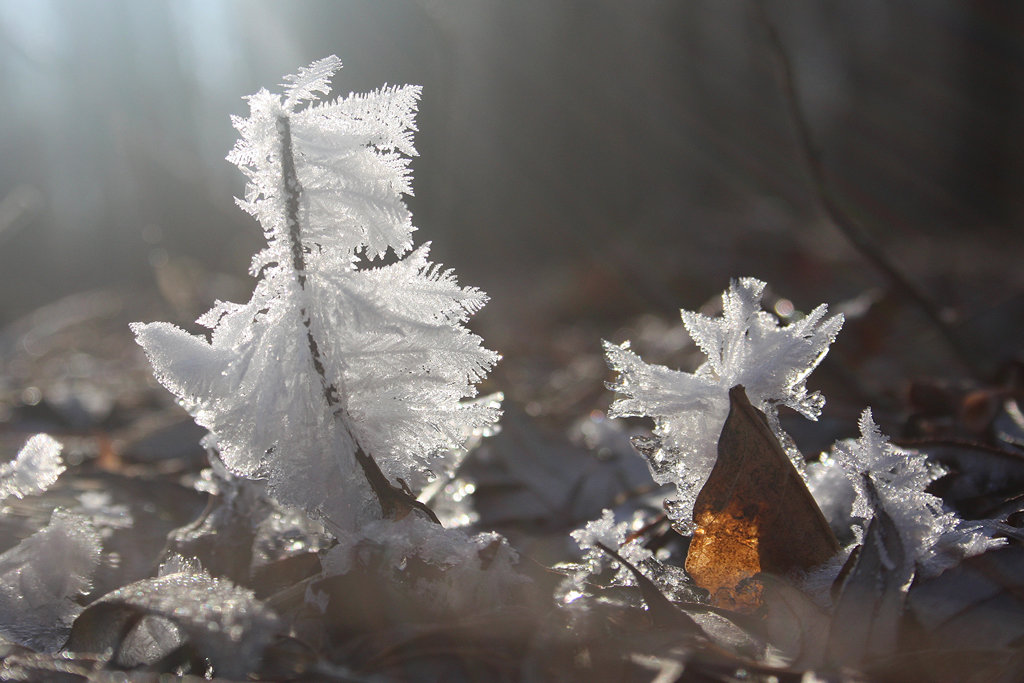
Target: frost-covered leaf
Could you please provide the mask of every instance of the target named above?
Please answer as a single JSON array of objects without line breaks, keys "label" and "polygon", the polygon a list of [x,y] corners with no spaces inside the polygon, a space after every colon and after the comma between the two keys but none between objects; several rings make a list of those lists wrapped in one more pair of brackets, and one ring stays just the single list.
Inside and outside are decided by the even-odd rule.
[{"label": "frost-covered leaf", "polygon": [[203,472],[197,487],[215,495],[200,518],[168,534],[166,552],[196,558],[209,574],[252,586],[253,575],[259,567],[296,555],[315,553],[329,544],[323,528],[298,509],[285,507],[269,496],[263,483],[239,477],[229,472],[214,454],[210,459],[211,467]]},{"label": "frost-covered leaf", "polygon": [[152,663],[166,656],[187,642],[202,656],[209,660],[218,676],[243,677],[257,667],[266,645],[281,628],[279,618],[248,591],[226,580],[212,578],[192,563],[180,558],[166,568],[170,572],[156,578],[142,580],[110,593],[91,604],[75,622],[68,648],[71,652],[91,653],[117,666],[129,667]]},{"label": "frost-covered leaf", "polygon": [[870,658],[891,654],[896,648],[906,594],[916,572],[913,560],[907,558],[898,526],[883,507],[879,507],[868,525],[863,542],[851,557],[833,612],[832,624],[826,649],[826,656],[832,664],[854,666]]},{"label": "frost-covered leaf", "polygon": [[100,560],[101,544],[98,536],[86,518],[58,510],[54,512],[49,525],[0,555],[0,634],[13,641],[43,652],[54,652],[64,644],[70,631],[72,623],[82,609],[74,600],[87,591]]},{"label": "frost-covered leaf", "polygon": [[66,468],[60,456],[62,445],[47,434],[37,434],[29,439],[20,451],[14,461],[0,465],[0,502],[12,496],[18,498],[41,493],[51,486]]},{"label": "frost-covered leaf", "polygon": [[[812,420],[818,416],[825,399],[817,392],[809,393],[804,382],[822,360],[844,321],[840,314],[826,319],[826,305],[819,306],[801,320],[785,325],[760,306],[765,283],[749,277],[734,280],[722,297],[723,315],[715,319],[694,312],[682,311],[684,326],[707,359],[693,374],[647,364],[626,345],[604,344],[608,363],[619,375],[612,387],[621,396],[611,405],[610,417],[640,416],[653,418],[662,447],[651,450],[649,457],[652,473],[658,483],[674,483],[681,499],[671,512],[675,522],[687,528],[695,496],[714,465],[719,434],[729,411],[729,389],[743,384],[752,404],[767,415],[774,432],[788,443],[777,423],[776,405],[787,405]],[[797,454],[788,448],[795,465],[802,467]]]},{"label": "frost-covered leaf", "polygon": [[809,571],[831,559],[839,550],[839,545],[801,477],[772,433],[763,414],[752,406],[741,385],[730,390],[730,411],[719,440],[717,461],[695,502],[693,520],[696,526],[684,566],[696,583],[710,592],[713,604],[739,610],[751,610],[761,604],[762,587],[759,576],[763,573],[787,576]]},{"label": "frost-covered leaf", "polygon": [[229,156],[249,179],[245,199],[238,202],[261,223],[268,246],[253,259],[254,273],[261,276],[250,301],[242,305],[219,302],[198,321],[212,329],[208,340],[164,323],[132,325],[160,380],[204,428],[215,434],[224,463],[237,475],[266,479],[274,497],[328,520],[334,534],[353,533],[360,523],[382,516],[381,491],[359,472],[356,454],[367,456],[389,481],[421,486],[438,457],[463,445],[470,434],[490,428],[501,414],[497,403],[473,401],[476,386],[499,358],[462,324],[487,301],[478,289],[459,287],[453,273],[427,261],[427,244],[390,264],[368,268],[366,262],[390,252],[399,258],[411,249],[413,225],[402,195],[411,193],[408,167],[418,87],[390,88],[320,104],[307,104],[328,91],[330,78],[341,64],[328,57],[287,78],[285,97],[262,91],[248,98],[251,116],[233,119],[241,137]]},{"label": "frost-covered leaf", "polygon": [[1001,539],[994,539],[982,524],[963,520],[954,512],[946,509],[941,499],[925,491],[930,484],[947,473],[942,466],[930,464],[923,453],[902,449],[891,443],[874,422],[870,408],[862,413],[859,423],[861,434],[859,438],[838,442],[823,462],[844,472],[855,495],[850,515],[855,520],[863,520],[862,526],[866,528],[878,508],[884,509],[898,532],[905,558],[894,558],[893,562],[905,562],[918,567],[925,576],[937,574],[968,556],[975,555],[1005,542]]},{"label": "frost-covered leaf", "polygon": [[971,518],[991,517],[1004,518],[1007,513],[1015,511],[1020,504],[1016,499],[1024,489],[1024,453],[1013,451],[1012,447],[993,448],[981,443],[958,441],[923,441],[913,446],[926,453],[929,458],[949,469],[951,474],[936,482],[934,489],[940,489],[943,500],[958,510],[963,516]]},{"label": "frost-covered leaf", "polygon": [[1024,611],[1024,546],[1012,545],[970,558],[940,575],[915,583],[908,596],[908,610],[920,626],[927,641],[922,646],[941,649],[958,648],[970,649],[1018,647],[1024,638],[1024,621],[1019,617]]}]

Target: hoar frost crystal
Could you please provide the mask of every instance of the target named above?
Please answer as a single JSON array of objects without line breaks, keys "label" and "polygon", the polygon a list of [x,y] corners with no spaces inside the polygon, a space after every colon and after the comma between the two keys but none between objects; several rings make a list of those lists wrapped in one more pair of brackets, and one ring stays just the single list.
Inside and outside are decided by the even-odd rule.
[{"label": "hoar frost crystal", "polygon": [[[842,314],[826,318],[827,307],[822,303],[801,320],[783,326],[775,316],[760,307],[766,283],[750,277],[733,280],[728,290],[722,294],[723,316],[711,318],[696,312],[681,310],[684,326],[707,359],[693,374],[646,363],[629,349],[629,344],[617,345],[604,342],[608,363],[619,376],[611,387],[622,396],[611,405],[610,417],[644,416],[654,418],[656,441],[644,450],[656,482],[676,484],[680,500],[669,509],[674,525],[688,529],[694,500],[715,463],[718,439],[729,410],[729,389],[743,384],[752,404],[766,414],[774,432],[786,446],[789,441],[778,424],[776,405],[787,405],[811,420],[817,418],[825,401],[819,392],[808,393],[805,380],[824,357],[843,324]],[[787,451],[799,471],[803,468],[802,459],[793,447]]]},{"label": "hoar frost crystal", "polygon": [[[248,304],[218,303],[196,322],[212,330],[208,341],[164,322],[132,325],[160,380],[203,427],[213,432],[224,463],[236,474],[267,480],[270,491],[283,503],[300,507],[322,519],[335,534],[343,535],[389,513],[379,487],[419,487],[429,476],[429,467],[448,450],[460,448],[470,434],[493,425],[501,413],[496,401],[473,401],[475,386],[499,358],[463,325],[488,299],[479,289],[459,287],[452,272],[428,262],[428,244],[411,251],[414,228],[402,195],[411,193],[409,170],[418,86],[385,87],[377,91],[319,103],[341,61],[330,56],[286,78],[283,96],[263,90],[249,97],[250,117],[233,119],[241,137],[228,158],[250,178],[245,197],[237,203],[260,221],[268,245],[254,257],[250,271],[260,279]],[[370,268],[367,262],[394,253],[394,262]]]}]

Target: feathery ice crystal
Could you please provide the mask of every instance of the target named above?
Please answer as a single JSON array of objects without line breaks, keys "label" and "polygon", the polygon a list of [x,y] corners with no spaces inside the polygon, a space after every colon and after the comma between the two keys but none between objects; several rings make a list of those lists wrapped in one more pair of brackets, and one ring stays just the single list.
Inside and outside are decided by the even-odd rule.
[{"label": "feathery ice crystal", "polygon": [[[100,562],[101,540],[88,518],[58,508],[53,511],[49,524],[0,554],[0,637],[43,652],[55,652],[64,644],[74,620],[82,610],[75,600],[90,588],[92,577]],[[20,498],[45,492],[66,469],[60,455],[62,444],[46,434],[37,434],[28,440],[13,462],[0,465],[0,503],[10,497]]]},{"label": "feathery ice crystal", "polygon": [[[238,475],[267,479],[270,491],[283,503],[298,506],[323,519],[338,534],[382,516],[384,503],[360,470],[368,462],[388,479],[417,487],[429,477],[428,467],[444,452],[461,446],[470,434],[491,426],[501,414],[496,401],[466,401],[498,358],[463,323],[488,300],[480,290],[458,286],[453,272],[428,262],[428,244],[411,251],[414,226],[401,194],[411,194],[409,168],[419,87],[386,87],[371,93],[318,102],[341,63],[330,56],[286,78],[283,96],[263,90],[249,97],[250,117],[232,120],[242,136],[228,157],[249,179],[245,197],[237,203],[260,221],[268,245],[254,257],[250,271],[260,279],[248,304],[218,303],[197,322],[211,330],[209,341],[166,323],[134,324],[133,329],[161,381],[202,426],[213,432],[224,463]],[[370,268],[369,261],[394,253],[391,263]]]},{"label": "feathery ice crystal", "polygon": [[[962,520],[955,512],[945,509],[941,499],[925,491],[929,484],[948,473],[942,466],[929,463],[923,453],[898,448],[880,431],[869,408],[863,411],[859,421],[860,438],[838,441],[815,468],[810,488],[824,508],[834,510],[833,515],[844,511],[861,526],[860,536],[874,516],[876,505],[884,509],[896,526],[905,555],[901,563],[911,567],[915,565],[925,575],[934,575],[955,564],[964,557],[974,555],[1004,543],[1004,539],[993,539],[981,523]],[[845,483],[831,475],[837,470],[846,476]],[[871,492],[866,480],[870,480]]]},{"label": "feathery ice crystal", "polygon": [[[743,384],[753,405],[762,410],[785,445],[788,441],[777,422],[776,404],[787,405],[810,419],[817,419],[825,400],[819,392],[809,393],[804,382],[822,360],[843,324],[842,314],[826,318],[827,307],[822,303],[802,319],[782,326],[774,315],[760,308],[765,283],[749,277],[733,280],[722,296],[723,316],[715,318],[684,310],[681,314],[685,328],[707,359],[693,374],[646,363],[629,349],[628,341],[620,346],[604,342],[608,363],[619,375],[611,388],[622,396],[611,405],[610,417],[641,416],[654,418],[659,446],[645,450],[655,482],[676,484],[680,499],[669,511],[674,523],[683,528],[690,527],[690,516],[696,495],[714,465],[719,435],[729,411],[729,389]],[[803,469],[795,449],[788,449],[797,467]]]},{"label": "feathery ice crystal", "polygon": [[9,463],[0,464],[0,503],[10,497],[20,498],[41,493],[52,485],[66,468],[60,456],[62,445],[47,434],[37,434],[30,438],[19,452],[15,460]]}]

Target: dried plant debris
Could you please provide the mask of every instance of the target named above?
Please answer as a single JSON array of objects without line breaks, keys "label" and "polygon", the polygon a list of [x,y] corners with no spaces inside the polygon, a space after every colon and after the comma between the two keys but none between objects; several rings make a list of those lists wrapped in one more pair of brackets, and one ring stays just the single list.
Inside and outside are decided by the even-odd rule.
[{"label": "dried plant debris", "polygon": [[839,544],[804,482],[773,434],[763,413],[752,406],[741,385],[730,390],[731,407],[719,440],[717,461],[695,502],[693,517],[695,528],[684,567],[698,585],[708,591],[714,604],[740,610],[752,610],[761,604],[761,587],[756,575],[764,573],[784,576],[809,571],[825,563],[838,553]]}]

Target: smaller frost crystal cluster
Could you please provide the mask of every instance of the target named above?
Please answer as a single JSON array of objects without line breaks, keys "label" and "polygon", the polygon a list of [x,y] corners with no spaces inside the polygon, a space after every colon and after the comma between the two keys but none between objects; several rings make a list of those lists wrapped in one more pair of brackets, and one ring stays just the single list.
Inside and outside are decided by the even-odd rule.
[{"label": "smaller frost crystal cluster", "polygon": [[980,523],[963,521],[955,512],[946,510],[941,499],[924,491],[927,486],[947,473],[943,467],[929,463],[925,455],[916,451],[902,449],[892,444],[875,423],[870,409],[866,409],[859,419],[860,437],[837,442],[815,468],[810,489],[822,508],[836,514],[844,513],[860,526],[860,536],[880,506],[889,516],[898,530],[905,557],[892,559],[911,567],[915,565],[926,576],[939,573],[965,557],[978,554],[1003,543],[1003,539],[993,539]]},{"label": "smaller frost crystal cluster", "polygon": [[41,493],[51,486],[66,469],[60,456],[62,445],[47,434],[37,434],[29,439],[19,453],[14,461],[0,465],[0,503],[10,497],[20,498]]},{"label": "smaller frost crystal cluster", "polygon": [[[74,620],[82,610],[74,599],[88,590],[100,560],[101,540],[87,518],[58,509],[54,511],[48,525],[0,555],[0,636],[42,652],[54,652],[64,644]],[[66,469],[60,455],[62,445],[47,434],[38,434],[29,439],[13,462],[0,465],[0,503],[11,497],[21,498],[45,492]]]},{"label": "smaller frost crystal cluster", "polygon": [[[776,405],[786,405],[810,419],[817,419],[825,400],[819,392],[809,393],[805,383],[808,375],[820,364],[843,324],[842,314],[826,318],[827,308],[823,303],[800,320],[782,326],[776,316],[762,309],[761,302],[766,283],[752,278],[734,279],[722,296],[723,316],[714,318],[685,310],[681,312],[685,328],[707,359],[693,374],[646,363],[625,344],[620,346],[604,342],[608,363],[619,375],[611,388],[621,395],[611,406],[610,417],[640,416],[654,418],[658,447],[645,449],[656,482],[676,484],[680,499],[670,512],[676,526],[689,527],[694,499],[715,463],[718,439],[729,410],[729,389],[743,384],[752,403],[766,414],[775,432],[785,444],[789,441],[777,423]],[[795,452],[790,453],[799,470],[802,466]]]},{"label": "smaller frost crystal cluster", "polygon": [[[696,599],[688,578],[682,568],[664,562],[653,552],[644,545],[644,539],[634,535],[640,518],[635,515],[633,520],[617,522],[613,510],[605,509],[599,519],[588,522],[585,526],[570,533],[571,537],[583,552],[582,558],[577,562],[559,564],[554,568],[565,573],[566,577],[556,589],[556,597],[564,604],[572,604],[580,598],[593,594],[591,583],[597,580],[601,585],[614,586],[637,586],[637,578],[632,571],[604,550],[601,546],[614,551],[634,569],[656,585],[663,594],[673,600],[690,601]],[[614,574],[605,574],[609,570],[614,570]]]},{"label": "smaller frost crystal cluster", "polygon": [[618,565],[615,575],[611,581],[612,585],[633,586],[636,582],[634,576],[628,569],[610,557],[598,544],[614,550],[627,561],[636,567],[653,558],[653,554],[643,546],[641,540],[637,539],[626,542],[631,527],[627,521],[616,523],[614,513],[609,509],[604,509],[601,518],[588,522],[583,528],[573,531],[570,535],[584,553],[579,563],[561,565],[559,569],[568,572],[568,578],[558,587],[557,596],[565,603],[570,603],[587,593],[586,582],[592,577],[600,574],[611,564]]},{"label": "smaller frost crystal cluster", "polygon": [[[247,304],[218,303],[196,322],[211,330],[208,340],[162,322],[132,326],[159,379],[216,439],[225,465],[237,475],[267,480],[270,492],[284,504],[299,507],[325,521],[338,536],[357,532],[361,525],[385,515],[383,499],[359,467],[377,468],[391,487],[400,480],[413,489],[423,486],[448,450],[461,448],[470,434],[490,428],[501,414],[496,400],[473,400],[477,384],[499,358],[463,325],[488,300],[483,291],[458,286],[454,273],[429,262],[427,243],[413,250],[411,215],[401,196],[412,194],[408,163],[416,153],[412,140],[419,87],[405,86],[320,102],[341,62],[333,55],[286,77],[283,95],[263,90],[249,97],[250,117],[233,119],[241,137],[228,157],[250,180],[240,206],[259,220],[268,245],[254,257],[250,272],[261,279]],[[369,263],[390,253],[394,262],[369,268]]]},{"label": "smaller frost crystal cluster", "polygon": [[85,517],[57,510],[48,525],[0,556],[0,634],[16,642],[42,652],[54,652],[64,645],[73,622],[83,609],[74,600],[90,588],[92,576],[99,565],[101,550],[99,537]]}]

